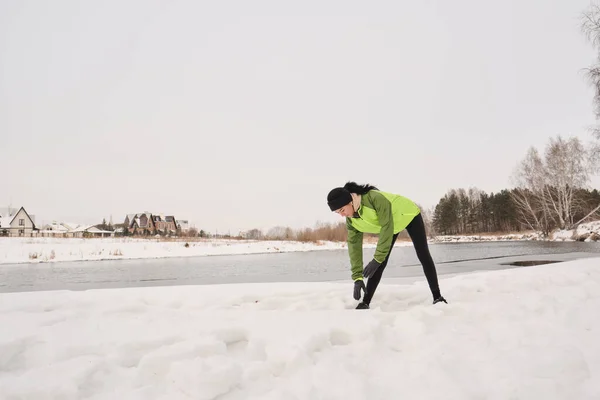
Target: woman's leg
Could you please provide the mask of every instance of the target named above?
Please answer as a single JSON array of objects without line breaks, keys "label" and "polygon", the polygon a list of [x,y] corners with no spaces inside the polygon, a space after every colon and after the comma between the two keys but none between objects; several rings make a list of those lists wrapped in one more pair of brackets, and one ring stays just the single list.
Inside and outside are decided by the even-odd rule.
[{"label": "woman's leg", "polygon": [[440,290],[438,284],[437,272],[428,247],[426,232],[424,223],[421,214],[419,214],[410,222],[406,229],[413,243],[418,258],[421,263],[431,291],[433,296],[434,300],[440,298]]},{"label": "woman's leg", "polygon": [[369,278],[367,283],[365,292],[362,303],[369,305],[372,298],[381,279],[384,270],[387,265],[392,250],[395,242],[399,234],[395,234],[392,240],[390,250],[387,256],[383,262],[373,275]]}]

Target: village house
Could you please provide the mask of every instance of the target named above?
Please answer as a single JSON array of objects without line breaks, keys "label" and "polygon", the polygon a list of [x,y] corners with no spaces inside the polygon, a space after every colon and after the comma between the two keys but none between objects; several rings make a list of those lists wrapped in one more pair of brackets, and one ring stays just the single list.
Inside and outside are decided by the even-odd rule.
[{"label": "village house", "polygon": [[179,228],[174,216],[165,216],[161,214],[153,214],[149,212],[143,212],[145,213],[133,214],[128,214],[125,219],[124,224],[130,234],[136,235],[175,234]]},{"label": "village house", "polygon": [[38,234],[39,236],[46,237],[73,237],[69,234],[81,225],[77,224],[60,222],[53,221],[52,223],[42,226]]},{"label": "village house", "polygon": [[67,234],[67,237],[81,238],[96,237],[112,237],[115,235],[114,231],[103,230],[93,225],[88,226],[81,226],[71,231]]},{"label": "village house", "polygon": [[35,216],[30,216],[24,208],[17,209],[9,207],[0,208],[0,236],[23,237],[27,237],[36,236],[38,229],[35,225]]},{"label": "village house", "polygon": [[152,214],[148,212],[137,214],[128,214],[125,219],[124,223],[128,230],[130,234],[146,235],[155,233],[155,228],[154,224],[152,220]]},{"label": "village house", "polygon": [[178,228],[175,218],[173,216],[154,215],[152,216],[155,227],[158,231],[163,232],[176,232]]}]

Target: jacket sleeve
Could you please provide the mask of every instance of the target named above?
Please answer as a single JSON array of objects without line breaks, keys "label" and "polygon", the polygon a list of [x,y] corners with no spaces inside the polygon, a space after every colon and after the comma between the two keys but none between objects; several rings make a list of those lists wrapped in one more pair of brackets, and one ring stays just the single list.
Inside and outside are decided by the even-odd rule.
[{"label": "jacket sleeve", "polygon": [[359,280],[363,280],[363,251],[362,247],[363,243],[363,233],[354,228],[351,223],[350,218],[347,218],[346,223],[348,236],[347,241],[352,273],[351,277],[353,281]]},{"label": "jacket sleeve", "polygon": [[372,198],[372,203],[377,214],[381,229],[375,253],[374,254],[374,258],[378,263],[383,263],[390,251],[394,233],[394,223],[392,211],[392,206],[389,200],[381,194],[377,193],[373,193]]}]

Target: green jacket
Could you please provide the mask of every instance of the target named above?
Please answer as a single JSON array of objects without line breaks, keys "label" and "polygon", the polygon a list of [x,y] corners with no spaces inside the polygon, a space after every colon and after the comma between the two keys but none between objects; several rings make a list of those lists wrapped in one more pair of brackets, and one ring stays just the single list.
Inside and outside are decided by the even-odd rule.
[{"label": "green jacket", "polygon": [[420,212],[419,207],[412,201],[406,197],[377,190],[372,190],[361,196],[361,205],[353,217],[346,218],[346,224],[348,232],[347,240],[351,266],[352,278],[355,281],[363,278],[363,254],[362,250],[363,240],[363,233],[380,234],[374,256],[375,261],[382,263],[390,252],[393,235],[403,230]]}]

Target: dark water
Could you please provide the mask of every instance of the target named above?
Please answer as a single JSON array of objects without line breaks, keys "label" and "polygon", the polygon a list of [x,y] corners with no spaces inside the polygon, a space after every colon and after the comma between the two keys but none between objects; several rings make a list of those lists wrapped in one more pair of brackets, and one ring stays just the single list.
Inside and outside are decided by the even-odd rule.
[{"label": "dark water", "polygon": [[[349,279],[350,271],[347,251],[343,250],[321,251],[268,254],[219,256],[161,259],[92,261],[34,264],[17,264],[0,266],[0,292],[67,289],[76,290],[103,288],[198,284],[296,281],[325,281]],[[493,269],[510,268],[502,263],[504,257],[540,255],[550,260],[553,255],[572,255],[572,257],[600,255],[600,243],[519,241],[512,242],[447,243],[429,245],[439,274],[463,272],[481,269]],[[385,276],[398,277],[416,276],[421,273],[420,265],[412,246],[404,247],[396,246],[393,251]],[[363,259],[367,262],[372,256],[375,249],[364,249]],[[464,263],[468,260],[481,260],[476,262]]]}]

